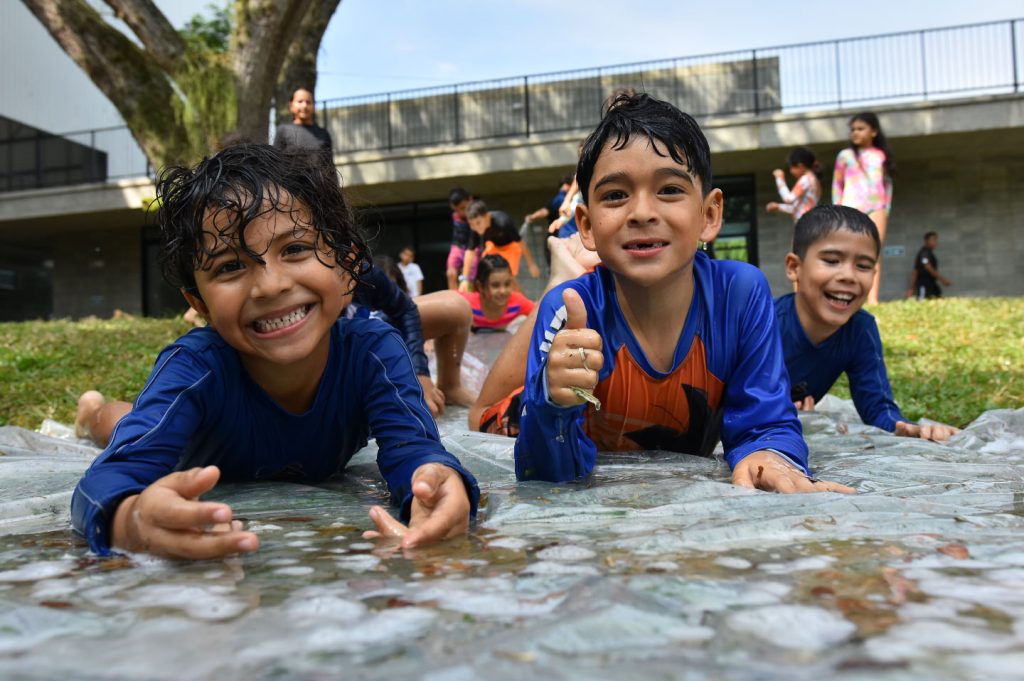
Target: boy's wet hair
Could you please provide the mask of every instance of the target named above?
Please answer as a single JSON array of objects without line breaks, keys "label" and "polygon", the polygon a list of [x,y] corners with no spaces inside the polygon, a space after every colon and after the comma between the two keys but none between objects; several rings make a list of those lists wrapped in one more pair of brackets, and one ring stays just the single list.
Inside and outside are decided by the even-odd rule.
[{"label": "boy's wet hair", "polygon": [[511,272],[511,267],[508,261],[502,256],[498,254],[490,254],[480,259],[478,263],[474,283],[484,286],[488,284],[491,275],[494,271],[501,270],[506,270]]},{"label": "boy's wet hair", "polygon": [[[320,249],[333,252],[333,262],[320,262],[329,267],[338,266],[353,276],[353,287],[360,273],[370,266],[369,249],[338,184],[335,172],[309,153],[287,153],[268,145],[242,144],[228,147],[191,168],[176,165],[163,170],[157,183],[158,220],[163,242],[163,272],[168,283],[197,295],[195,272],[207,268],[213,251],[223,245],[239,255],[243,253],[260,263],[263,257],[246,243],[245,231],[255,219],[273,212],[287,213],[294,222],[295,230],[313,229],[316,235],[317,259],[321,258]],[[204,225],[216,225],[218,240],[213,244],[204,238]]]},{"label": "boy's wet hair", "polygon": [[589,202],[589,190],[596,163],[606,144],[610,142],[613,149],[623,149],[635,137],[645,137],[658,155],[665,156],[664,150],[673,161],[687,167],[691,175],[699,179],[704,197],[711,191],[712,175],[709,144],[695,119],[671,104],[651,97],[645,93],[636,94],[624,92],[612,99],[601,121],[584,143],[577,169],[577,179],[584,203]]},{"label": "boy's wet hair", "polygon": [[881,249],[881,241],[876,225],[866,214],[854,208],[837,205],[825,205],[815,207],[803,215],[795,224],[792,251],[796,255],[802,260],[806,255],[808,249],[816,242],[841,229],[845,229],[856,233],[869,235],[875,243],[877,256]]}]

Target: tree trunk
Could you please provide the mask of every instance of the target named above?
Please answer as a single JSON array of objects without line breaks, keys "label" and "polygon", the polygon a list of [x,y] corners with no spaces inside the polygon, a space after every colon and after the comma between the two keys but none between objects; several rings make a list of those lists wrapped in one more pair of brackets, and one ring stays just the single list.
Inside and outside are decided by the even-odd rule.
[{"label": "tree trunk", "polygon": [[276,83],[274,94],[274,101],[277,123],[288,122],[292,117],[288,107],[292,93],[297,89],[304,88],[315,94],[317,79],[317,63],[320,46],[327,27],[341,0],[319,0],[307,13],[300,27],[299,35],[292,44],[287,54],[281,74]]},{"label": "tree trunk", "polygon": [[169,163],[187,162],[189,155],[186,133],[174,116],[174,102],[176,95],[166,75],[152,57],[117,30],[105,22],[99,14],[83,0],[22,0],[62,48],[90,78],[116,107],[152,165],[159,168]]},{"label": "tree trunk", "polygon": [[[232,125],[241,136],[257,142],[267,142],[271,99],[284,62],[294,43],[295,63],[301,63],[315,82],[317,49],[327,25],[340,0],[234,0],[234,23],[227,53],[195,53],[160,12],[154,0],[104,0],[132,30],[145,50],[106,22],[87,0],[22,0],[61,47],[78,64],[118,110],[153,167],[192,163]],[[287,80],[308,77],[288,75]]]},{"label": "tree trunk", "polygon": [[237,100],[238,108],[237,131],[246,138],[258,142],[267,142],[269,130],[268,112],[274,87],[288,49],[298,34],[301,23],[312,5],[312,0],[236,0],[235,29],[232,36],[231,47],[237,81]]}]

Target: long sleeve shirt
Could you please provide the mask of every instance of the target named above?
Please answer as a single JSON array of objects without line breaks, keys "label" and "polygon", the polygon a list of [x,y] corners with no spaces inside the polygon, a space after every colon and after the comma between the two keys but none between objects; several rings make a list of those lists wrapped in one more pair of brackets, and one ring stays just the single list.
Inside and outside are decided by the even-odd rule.
[{"label": "long sleeve shirt", "polygon": [[418,467],[431,461],[451,467],[463,477],[474,514],[480,494],[475,479],[443,446],[406,351],[394,329],[377,320],[340,320],[332,327],[328,360],[313,403],[305,413],[295,414],[283,409],[247,375],[237,352],[210,328],[192,330],[162,351],[149,378],[130,411],[116,426],[109,444],[83,476],[74,493],[71,508],[73,528],[86,537],[95,553],[109,553],[111,522],[119,503],[172,471],[217,464],[223,482],[282,480],[298,482],[318,482],[342,471],[351,457],[373,437],[377,439],[379,469],[404,519],[410,517],[412,475]]}]

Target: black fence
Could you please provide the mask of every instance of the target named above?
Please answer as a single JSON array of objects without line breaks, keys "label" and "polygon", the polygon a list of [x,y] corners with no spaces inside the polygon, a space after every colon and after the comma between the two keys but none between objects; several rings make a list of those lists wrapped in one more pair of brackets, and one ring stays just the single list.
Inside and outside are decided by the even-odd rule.
[{"label": "black fence", "polygon": [[467,141],[591,128],[597,123],[606,97],[623,88],[642,90],[673,103],[697,117],[754,115],[885,104],[976,94],[1019,93],[1024,72],[1022,19],[987,23],[670,59],[327,100],[320,104],[320,123],[331,131],[337,153],[459,143]]},{"label": "black fence", "polygon": [[[1024,19],[994,22],[644,62],[326,100],[320,104],[319,120],[332,134],[336,153],[429,146],[593,128],[599,118],[604,100],[618,89],[629,88],[646,91],[700,118],[801,112],[832,108],[863,107],[969,95],[1019,93],[1024,79]],[[148,162],[125,126],[65,133],[59,136],[81,150],[60,157],[52,167],[12,165],[0,173],[0,191],[104,180],[97,169],[105,158],[106,180],[152,174]],[[0,130],[0,159],[39,158],[44,166],[56,152],[50,151],[53,136],[43,132],[32,138],[3,135]]]}]

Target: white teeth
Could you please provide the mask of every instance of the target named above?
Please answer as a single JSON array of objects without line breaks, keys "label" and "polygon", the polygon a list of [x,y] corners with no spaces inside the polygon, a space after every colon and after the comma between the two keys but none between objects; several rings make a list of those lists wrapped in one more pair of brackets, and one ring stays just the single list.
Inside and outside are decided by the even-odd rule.
[{"label": "white teeth", "polygon": [[258,320],[254,322],[254,326],[257,331],[261,333],[265,333],[292,325],[304,318],[309,312],[310,306],[302,306],[279,318]]}]

